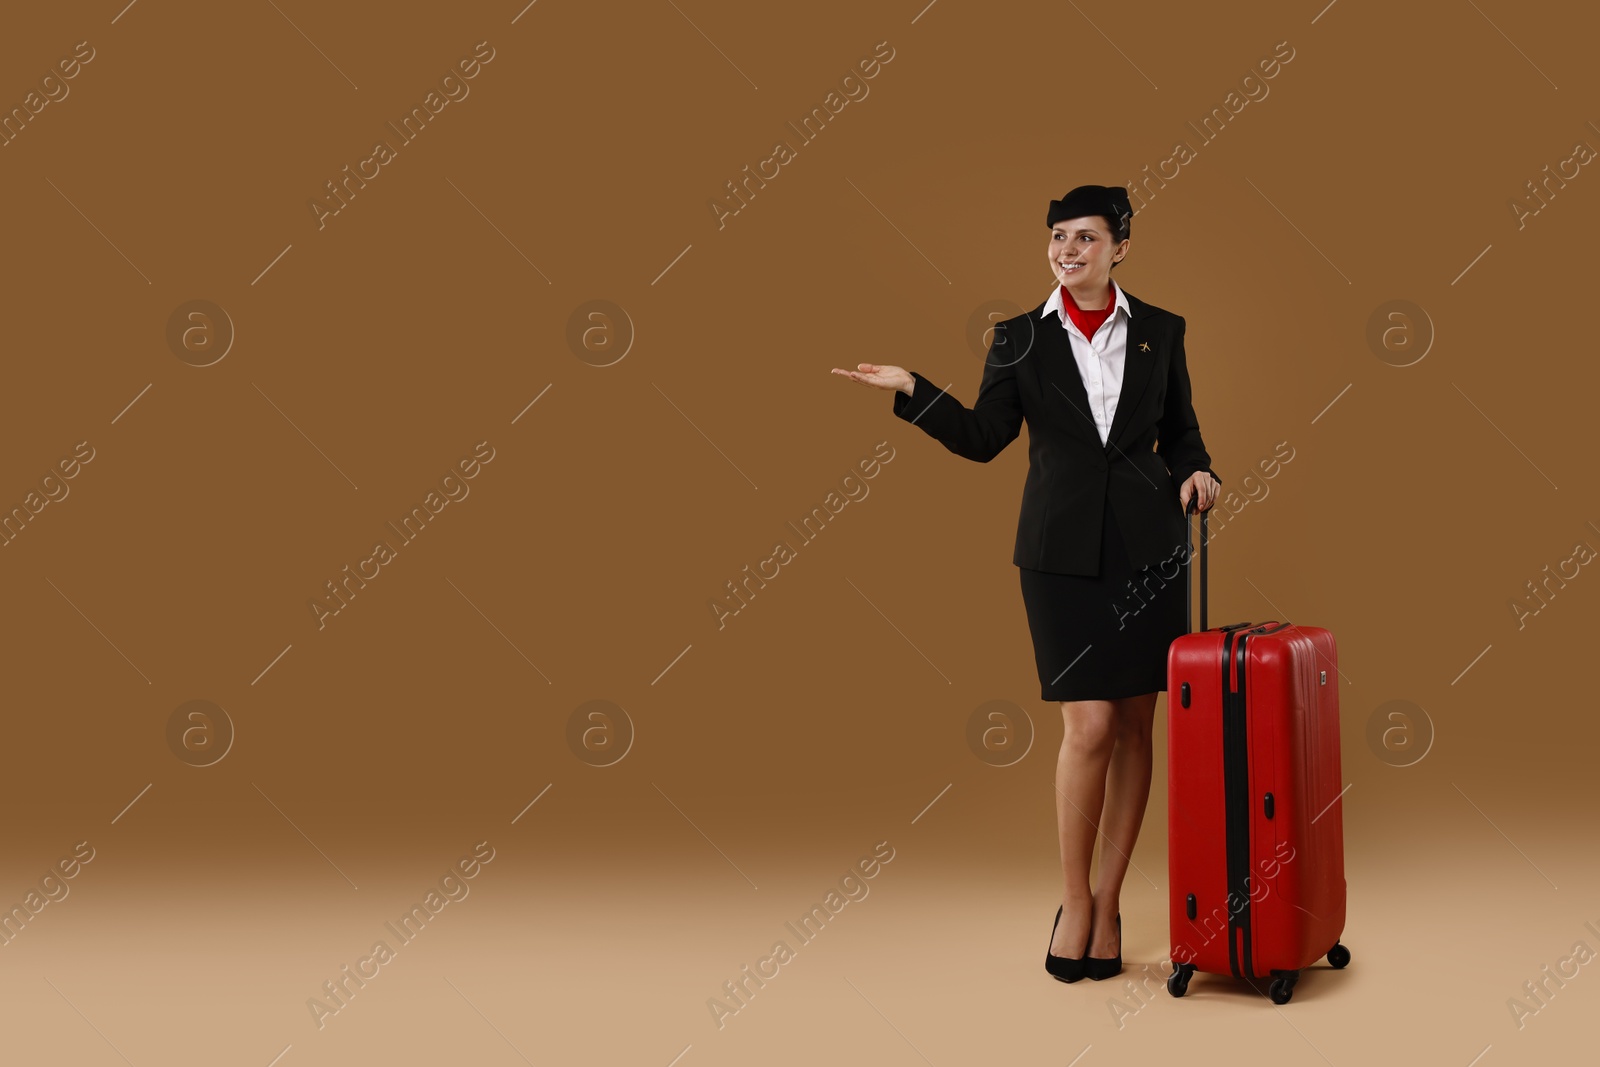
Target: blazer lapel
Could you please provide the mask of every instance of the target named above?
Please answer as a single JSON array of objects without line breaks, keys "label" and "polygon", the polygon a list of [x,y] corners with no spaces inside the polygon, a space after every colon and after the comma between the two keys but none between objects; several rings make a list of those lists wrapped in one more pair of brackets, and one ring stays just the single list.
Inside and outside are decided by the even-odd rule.
[{"label": "blazer lapel", "polygon": [[1109,454],[1118,445],[1118,435],[1123,430],[1142,397],[1151,375],[1155,360],[1154,347],[1150,340],[1149,319],[1153,313],[1151,307],[1125,291],[1131,313],[1126,329],[1126,350],[1121,387],[1107,442],[1102,445],[1090,409],[1086,388],[1074,357],[1067,328],[1057,314],[1041,317],[1044,302],[1029,314],[1035,328],[1040,358],[1033,361],[1046,401],[1069,409],[1068,423],[1076,426],[1082,435]]},{"label": "blazer lapel", "polygon": [[1152,314],[1150,306],[1123,291],[1128,298],[1131,313],[1126,329],[1126,351],[1121,385],[1117,405],[1109,431],[1105,449],[1108,453],[1117,446],[1119,433],[1124,429],[1141,399],[1151,376],[1156,357],[1149,327]]},{"label": "blazer lapel", "polygon": [[1059,410],[1065,409],[1064,422],[1075,427],[1081,436],[1099,446],[1099,436],[1090,411],[1086,389],[1072,351],[1070,337],[1060,318],[1053,314],[1040,318],[1043,304],[1032,313],[1040,358],[1033,361],[1045,401]]}]

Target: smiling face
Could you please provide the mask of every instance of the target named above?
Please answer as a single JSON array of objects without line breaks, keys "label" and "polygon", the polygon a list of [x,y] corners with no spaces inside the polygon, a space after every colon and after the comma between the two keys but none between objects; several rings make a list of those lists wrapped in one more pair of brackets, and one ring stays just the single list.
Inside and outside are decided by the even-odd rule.
[{"label": "smiling face", "polygon": [[1051,228],[1048,249],[1049,262],[1059,284],[1066,286],[1076,300],[1081,296],[1089,299],[1091,303],[1108,293],[1111,264],[1126,255],[1131,239],[1112,244],[1108,221],[1100,216],[1087,216],[1059,221]]}]

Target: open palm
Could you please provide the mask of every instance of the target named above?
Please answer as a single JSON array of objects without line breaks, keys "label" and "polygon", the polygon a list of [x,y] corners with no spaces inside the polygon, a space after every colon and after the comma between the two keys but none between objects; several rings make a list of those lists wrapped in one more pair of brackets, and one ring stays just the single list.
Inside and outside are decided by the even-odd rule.
[{"label": "open palm", "polygon": [[880,389],[897,390],[905,392],[909,395],[913,387],[914,380],[911,374],[901,367],[866,363],[860,363],[854,371],[833,368],[832,373],[844,376],[863,385]]}]

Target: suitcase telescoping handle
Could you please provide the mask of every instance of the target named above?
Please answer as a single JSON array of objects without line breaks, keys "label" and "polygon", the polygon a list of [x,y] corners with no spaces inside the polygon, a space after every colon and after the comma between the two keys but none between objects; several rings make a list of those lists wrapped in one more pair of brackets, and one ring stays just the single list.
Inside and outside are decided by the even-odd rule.
[{"label": "suitcase telescoping handle", "polygon": [[[1185,583],[1185,620],[1186,632],[1192,632],[1192,585],[1190,569],[1193,555],[1192,534],[1192,524],[1188,518],[1196,508],[1196,500],[1192,497],[1185,510],[1185,556],[1183,568]],[[1201,524],[1201,539],[1199,552],[1200,566],[1200,631],[1207,629],[1207,584],[1209,530],[1208,525],[1209,509],[1200,512]],[[1222,632],[1251,626],[1251,622],[1241,622],[1218,627]]]},{"label": "suitcase telescoping handle", "polygon": [[[1192,596],[1192,580],[1191,567],[1193,558],[1192,527],[1189,517],[1196,509],[1198,503],[1192,496],[1185,510],[1185,551],[1183,572],[1185,583],[1185,632],[1192,632],[1193,613],[1191,604]],[[1207,565],[1209,536],[1208,525],[1209,509],[1200,512],[1201,526],[1200,561],[1200,629],[1204,631],[1207,627]]]},{"label": "suitcase telescoping handle", "polygon": [[[1194,583],[1190,579],[1189,569],[1194,561],[1194,523],[1188,522],[1195,509],[1195,498],[1189,498],[1189,503],[1184,509],[1184,630],[1194,633],[1194,608],[1190,608]],[[1207,522],[1211,517],[1211,509],[1200,511],[1200,629],[1206,629],[1205,620],[1206,551],[1211,543],[1211,529]],[[1249,622],[1230,622],[1217,628],[1223,630],[1243,630]]]}]

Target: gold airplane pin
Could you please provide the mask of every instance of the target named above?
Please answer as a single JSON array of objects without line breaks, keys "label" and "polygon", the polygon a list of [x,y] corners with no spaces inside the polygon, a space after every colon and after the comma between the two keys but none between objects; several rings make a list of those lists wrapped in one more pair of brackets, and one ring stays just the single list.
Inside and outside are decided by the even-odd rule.
[{"label": "gold airplane pin", "polygon": [[1141,350],[1146,352],[1150,351],[1150,347],[1148,342],[1141,342],[1140,347]]}]

